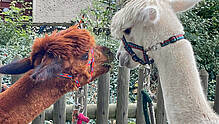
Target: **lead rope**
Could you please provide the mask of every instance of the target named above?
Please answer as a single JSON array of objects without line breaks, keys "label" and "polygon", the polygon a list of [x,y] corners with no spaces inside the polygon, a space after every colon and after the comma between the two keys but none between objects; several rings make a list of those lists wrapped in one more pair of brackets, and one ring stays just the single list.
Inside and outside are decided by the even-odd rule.
[{"label": "lead rope", "polygon": [[145,89],[141,90],[142,97],[143,111],[145,119],[146,124],[153,124],[157,123],[155,121],[154,110],[153,103],[151,95],[150,84],[151,86],[150,78],[151,68],[148,64],[148,66],[142,68],[144,68],[144,79],[147,79],[143,82],[147,84],[144,84],[144,88]]},{"label": "lead rope", "polygon": [[150,124],[150,120],[148,112],[148,104],[150,106],[152,104],[152,100],[150,96],[147,92],[148,91],[143,90],[141,91],[142,97],[143,101],[142,99],[143,105],[143,110],[145,118],[145,120],[146,124]]},{"label": "lead rope", "polygon": [[[82,124],[82,122],[86,122],[87,123],[89,122],[89,118],[85,116],[81,113],[78,113],[82,111],[80,110],[83,110],[83,107],[80,103],[79,105],[77,100],[76,102],[77,102],[75,106],[76,110],[75,108],[72,112],[72,123],[76,122],[77,119],[77,124]],[[91,80],[93,75],[94,69],[94,64],[95,60],[94,55],[94,50],[92,49],[90,49],[91,53],[91,59],[88,60],[88,64],[86,65],[90,66],[90,79],[88,80]],[[78,80],[77,77],[74,79],[76,84],[76,87],[78,83],[79,84],[78,86],[80,86],[80,84]],[[83,89],[80,88],[78,92],[79,92],[82,94],[84,94],[80,92],[82,91],[81,90]],[[83,97],[83,95],[80,95],[80,97]],[[79,97],[78,98],[79,100]]]},{"label": "lead rope", "polygon": [[[88,123],[90,119],[87,117],[83,115],[85,114],[81,113],[80,113],[82,109],[83,111],[83,106],[79,105],[81,104],[76,104],[75,107],[78,109],[73,110],[72,113],[72,123],[76,122],[77,120],[77,124],[82,124],[82,122]],[[94,54],[94,50],[92,49],[90,49],[91,53],[91,59],[89,60],[87,65],[90,66],[90,80],[89,78],[90,82],[93,76],[94,68],[94,60],[95,62]],[[84,18],[84,15],[83,15],[81,20],[80,21],[78,25],[82,28],[83,27],[82,24],[84,21],[83,22]],[[75,79],[75,83],[78,84],[80,84],[78,80],[79,79]],[[78,92],[81,92],[82,89],[80,88]],[[79,96],[82,97],[84,96],[82,95]],[[76,102],[78,103],[78,100]],[[77,98],[78,99],[79,99],[79,97]]]}]

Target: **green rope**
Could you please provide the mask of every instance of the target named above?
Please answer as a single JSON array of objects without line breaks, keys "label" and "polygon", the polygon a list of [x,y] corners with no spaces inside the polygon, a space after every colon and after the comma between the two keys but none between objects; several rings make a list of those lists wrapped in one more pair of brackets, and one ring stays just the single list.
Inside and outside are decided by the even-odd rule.
[{"label": "green rope", "polygon": [[143,110],[145,118],[146,124],[150,124],[150,121],[148,113],[148,103],[152,103],[152,99],[151,98],[147,92],[148,91],[142,90],[141,92],[143,100],[142,99],[143,105]]}]

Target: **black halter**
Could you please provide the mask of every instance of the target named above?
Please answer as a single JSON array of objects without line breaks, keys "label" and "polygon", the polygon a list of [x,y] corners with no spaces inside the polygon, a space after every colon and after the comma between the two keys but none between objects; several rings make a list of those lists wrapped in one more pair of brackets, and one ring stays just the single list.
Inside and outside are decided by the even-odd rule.
[{"label": "black halter", "polygon": [[[169,44],[174,43],[179,40],[184,39],[184,35],[182,34],[181,34],[174,36],[169,38],[169,39],[162,42],[151,47],[146,50],[145,50],[143,46],[140,46],[136,44],[129,42],[127,42],[127,41],[124,35],[123,34],[122,41],[124,45],[124,49],[131,55],[133,60],[136,62],[138,62],[143,65],[149,64],[149,65],[154,63],[154,60],[149,58],[148,54],[147,53],[147,52],[152,50],[156,50],[158,46],[157,45],[161,46],[162,47],[163,47]],[[132,49],[133,48],[139,50],[143,52],[143,56],[144,60],[140,59]]]},{"label": "black halter", "polygon": [[[153,59],[149,59],[149,55],[148,57],[147,52],[148,51],[144,50],[143,46],[140,46],[136,44],[129,42],[127,42],[125,36],[123,36],[122,41],[124,45],[124,49],[131,55],[133,60],[136,62],[138,62],[143,65],[150,64],[151,64],[155,61]],[[137,49],[143,52],[143,56],[144,60],[140,59],[132,49],[133,48]]]}]

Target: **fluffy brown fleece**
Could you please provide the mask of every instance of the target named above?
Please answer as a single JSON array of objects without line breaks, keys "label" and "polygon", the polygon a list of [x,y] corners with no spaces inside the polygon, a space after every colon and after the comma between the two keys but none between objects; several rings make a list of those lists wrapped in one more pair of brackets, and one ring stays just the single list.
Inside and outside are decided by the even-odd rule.
[{"label": "fluffy brown fleece", "polygon": [[[66,93],[77,89],[74,84],[74,80],[69,79],[57,76],[60,73],[67,73],[74,76],[72,77],[77,77],[81,85],[82,86],[88,83],[93,80],[98,76],[105,73],[109,70],[109,66],[103,66],[103,64],[112,60],[112,54],[108,48],[95,45],[94,39],[87,30],[82,29],[78,29],[76,25],[66,30],[59,32],[53,32],[51,36],[46,35],[44,38],[37,38],[33,44],[32,51],[29,57],[15,63],[13,63],[0,67],[0,73],[5,74],[16,74],[25,73],[17,82],[4,92],[0,94],[0,124],[26,124],[30,122],[45,109],[51,105],[63,95]],[[95,63],[93,76],[91,80],[90,68],[87,64],[89,59],[91,55],[90,49],[94,50]]]}]

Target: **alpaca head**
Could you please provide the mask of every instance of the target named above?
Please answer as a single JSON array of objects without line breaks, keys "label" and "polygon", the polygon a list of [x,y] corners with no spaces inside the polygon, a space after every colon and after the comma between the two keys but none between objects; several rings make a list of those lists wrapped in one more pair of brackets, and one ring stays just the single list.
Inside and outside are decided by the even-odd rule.
[{"label": "alpaca head", "polygon": [[[167,39],[172,36],[180,33],[180,34],[184,33],[183,28],[180,22],[177,18],[176,13],[187,10],[195,5],[200,0],[132,0],[127,3],[124,7],[115,14],[112,20],[111,27],[111,31],[113,36],[121,40],[123,36],[126,38],[127,42],[131,42],[143,47],[146,49],[154,45]],[[125,51],[122,41],[116,55],[121,66],[125,66],[131,68],[138,67],[139,63],[133,61],[130,55]],[[144,59],[141,51],[134,49],[133,50],[139,58]]]},{"label": "alpaca head", "polygon": [[[57,76],[61,73],[68,74],[75,78],[79,81],[82,86],[93,80],[98,76],[109,71],[110,66],[104,63],[112,62],[113,56],[109,49],[105,47],[99,46],[95,44],[94,38],[87,30],[83,29],[78,29],[76,25],[66,30],[62,31],[58,33],[56,31],[51,34],[51,36],[46,35],[44,38],[37,38],[34,42],[30,56],[27,58],[12,64],[6,65],[0,68],[0,73],[9,74],[17,74],[24,73],[32,69],[32,73],[30,76],[31,79],[36,82],[45,82],[49,80],[55,80],[61,77]],[[90,59],[94,59],[94,64],[89,64]],[[93,72],[91,71],[93,67]]]}]

